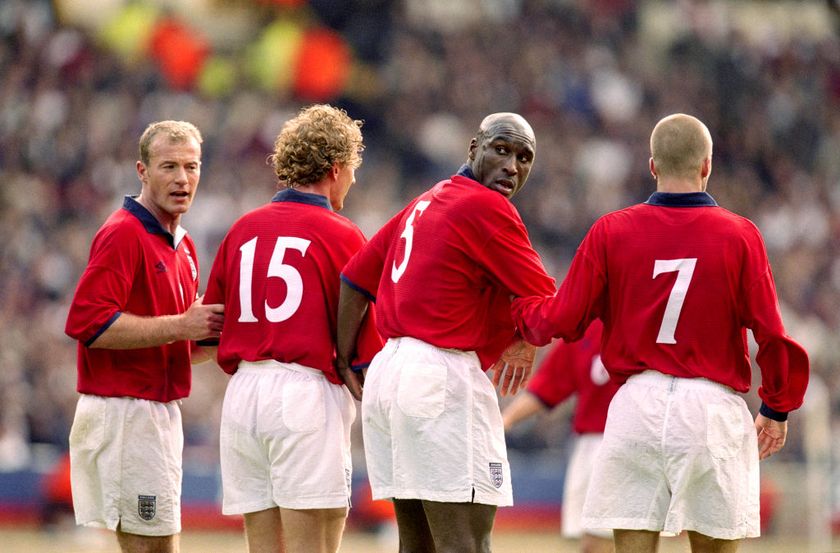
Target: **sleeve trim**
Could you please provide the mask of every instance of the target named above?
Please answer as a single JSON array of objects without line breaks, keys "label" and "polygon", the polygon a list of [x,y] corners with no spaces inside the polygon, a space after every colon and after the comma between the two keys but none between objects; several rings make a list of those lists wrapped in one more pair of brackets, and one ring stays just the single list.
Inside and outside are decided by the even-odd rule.
[{"label": "sleeve trim", "polygon": [[122,313],[118,311],[104,324],[103,324],[91,338],[84,342],[84,347],[90,347],[92,343],[112,325]]},{"label": "sleeve trim", "polygon": [[788,413],[776,411],[768,406],[763,402],[762,403],[759,410],[760,414],[768,418],[779,422],[783,422],[787,421]]},{"label": "sleeve trim", "polygon": [[368,368],[370,364],[370,362],[366,362],[368,363],[360,363],[351,365],[351,370],[355,373],[361,373],[363,370]]},{"label": "sleeve trim", "polygon": [[347,284],[349,287],[363,295],[370,301],[376,303],[376,297],[365,289],[350,280],[342,273],[340,276],[341,281]]}]

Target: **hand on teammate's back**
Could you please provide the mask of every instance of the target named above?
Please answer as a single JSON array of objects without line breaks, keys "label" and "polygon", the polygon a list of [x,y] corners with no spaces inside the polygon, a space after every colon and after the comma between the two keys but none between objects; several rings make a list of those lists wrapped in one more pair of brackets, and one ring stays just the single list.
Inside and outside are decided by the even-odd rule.
[{"label": "hand on teammate's back", "polygon": [[218,338],[222,329],[224,321],[224,304],[203,304],[203,295],[196,299],[183,315],[184,339],[195,340],[201,340],[209,338]]}]

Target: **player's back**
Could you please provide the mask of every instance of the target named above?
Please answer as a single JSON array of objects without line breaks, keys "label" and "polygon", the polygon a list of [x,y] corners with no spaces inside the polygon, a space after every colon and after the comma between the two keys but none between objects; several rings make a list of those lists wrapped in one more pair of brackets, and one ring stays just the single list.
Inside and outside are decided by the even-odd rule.
[{"label": "player's back", "polygon": [[323,370],[331,381],[339,382],[332,367],[340,269],[364,242],[363,234],[352,222],[328,209],[326,200],[316,205],[298,200],[298,196],[314,196],[295,193],[291,201],[276,201],[281,192],[272,202],[245,215],[232,226],[221,246],[209,280],[206,301],[223,301],[226,307],[225,322],[219,350],[219,363],[228,372],[233,372],[240,360],[253,361],[268,359],[296,363]]},{"label": "player's back", "polygon": [[645,203],[609,214],[597,222],[591,234],[589,255],[601,255],[608,289],[608,300],[603,317],[609,330],[605,340],[604,361],[611,371],[626,374],[649,368],[684,377],[720,375],[720,381],[729,380],[735,370],[739,388],[748,387],[750,370],[743,327],[750,324],[750,288],[768,275],[769,269],[762,240],[755,226],[748,220],[716,206],[677,207]]},{"label": "player's back", "polygon": [[503,196],[466,177],[456,175],[451,180],[443,181],[422,195],[405,210],[393,233],[382,246],[387,249],[377,295],[377,312],[386,337],[413,336],[440,347],[479,351],[490,343],[505,345],[511,328],[509,296],[514,288],[519,295],[551,293],[554,284],[545,273],[538,256],[531,250],[526,231],[513,205]]}]

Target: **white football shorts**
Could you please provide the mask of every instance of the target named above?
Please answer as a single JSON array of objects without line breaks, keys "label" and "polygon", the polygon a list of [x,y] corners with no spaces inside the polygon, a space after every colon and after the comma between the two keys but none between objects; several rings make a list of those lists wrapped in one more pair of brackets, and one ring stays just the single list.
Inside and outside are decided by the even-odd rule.
[{"label": "white football shorts", "polygon": [[629,378],[611,401],[603,442],[597,458],[585,503],[582,523],[585,528],[637,529],[677,534],[684,530],[694,531],[713,538],[732,540],[759,536],[759,465],[757,439],[753,419],[742,396],[726,386],[701,378],[678,378],[649,370]]},{"label": "white football shorts", "polygon": [[322,371],[296,364],[267,360],[255,362],[241,362],[237,371],[229,381],[224,398],[220,434],[220,453],[223,496],[222,513],[228,515],[250,513],[276,507],[295,509],[347,508],[350,504],[352,467],[350,443],[351,426],[356,416],[356,405],[346,386],[329,383]]},{"label": "white football shorts", "polygon": [[511,482],[501,415],[495,390],[473,352],[438,348],[417,339],[403,337],[389,340],[373,360],[367,373],[362,400],[362,424],[368,475],[374,499],[416,499],[440,502],[473,503],[501,506],[513,505]]},{"label": "white football shorts", "polygon": [[165,403],[135,398],[82,395],[78,402],[69,438],[73,503],[77,524],[113,530],[144,536],[166,536],[178,534],[181,530],[180,500],[182,477],[183,431],[179,405],[176,401]]},{"label": "white football shorts", "polygon": [[574,443],[565,475],[561,517],[562,537],[578,539],[585,533],[600,537],[612,539],[613,534],[611,529],[588,529],[584,531],[581,520],[584,502],[595,459],[603,437],[602,433],[587,433],[574,436]]}]

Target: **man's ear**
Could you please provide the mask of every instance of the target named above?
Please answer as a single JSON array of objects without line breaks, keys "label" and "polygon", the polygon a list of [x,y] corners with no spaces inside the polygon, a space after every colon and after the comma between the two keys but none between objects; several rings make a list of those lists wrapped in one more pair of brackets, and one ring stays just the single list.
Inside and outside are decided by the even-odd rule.
[{"label": "man's ear", "polygon": [[475,153],[478,143],[476,139],[477,138],[472,138],[469,145],[468,154],[468,159],[473,160],[475,159]]},{"label": "man's ear", "polygon": [[701,167],[701,178],[706,179],[710,176],[711,171],[712,167],[712,162],[711,155],[703,160]]},{"label": "man's ear", "polygon": [[655,164],[653,157],[649,157],[649,170],[651,174],[654,178],[655,179],[657,178],[657,174]]},{"label": "man's ear", "polygon": [[136,171],[141,184],[145,185],[148,179],[147,170],[146,166],[142,162],[138,160],[136,163]]}]

